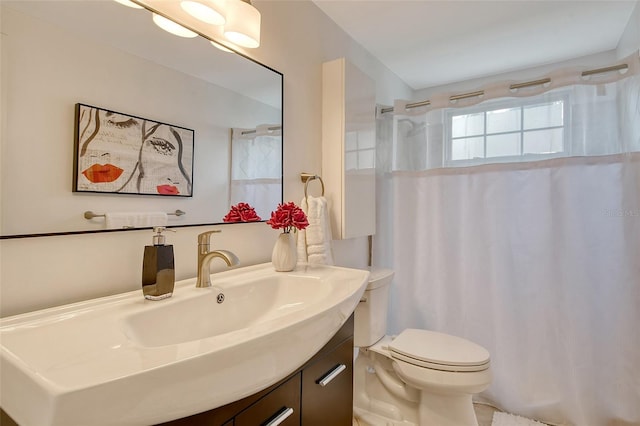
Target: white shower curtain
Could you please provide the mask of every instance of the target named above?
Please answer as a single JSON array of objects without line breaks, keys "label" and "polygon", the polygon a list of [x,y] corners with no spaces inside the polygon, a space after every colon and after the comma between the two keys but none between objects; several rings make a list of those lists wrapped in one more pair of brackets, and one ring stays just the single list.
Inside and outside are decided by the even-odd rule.
[{"label": "white shower curtain", "polygon": [[[493,384],[478,398],[488,400],[504,410],[551,423],[585,426],[640,425],[640,152],[640,77],[635,76],[607,85],[569,88],[583,94],[579,102],[584,112],[580,120],[572,120],[572,144],[583,148],[575,156],[536,161],[445,168],[430,156],[442,152],[442,124],[433,118],[446,115],[434,109],[418,116],[382,115],[378,122],[378,230],[374,242],[374,264],[393,268],[396,273],[391,292],[389,333],[397,333],[408,327],[420,327],[461,336],[485,346],[491,353]],[[614,104],[605,115],[588,93],[597,94],[617,92]],[[406,120],[412,121],[411,130],[423,125],[422,141],[416,141],[415,133],[407,135]]]}]

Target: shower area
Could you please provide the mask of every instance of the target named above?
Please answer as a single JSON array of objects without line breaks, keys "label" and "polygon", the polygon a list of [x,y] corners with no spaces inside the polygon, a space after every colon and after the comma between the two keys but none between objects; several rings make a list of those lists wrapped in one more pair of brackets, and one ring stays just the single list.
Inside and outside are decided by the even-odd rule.
[{"label": "shower area", "polygon": [[393,334],[408,328],[422,328],[462,336],[490,350],[494,382],[478,399],[507,411],[551,424],[589,426],[640,425],[640,187],[640,61],[637,53],[601,69],[558,69],[534,81],[494,83],[469,93],[443,93],[421,102],[396,101],[393,106],[378,108],[376,169],[377,173],[377,231],[373,247],[373,263],[396,270],[391,292],[388,333]]}]

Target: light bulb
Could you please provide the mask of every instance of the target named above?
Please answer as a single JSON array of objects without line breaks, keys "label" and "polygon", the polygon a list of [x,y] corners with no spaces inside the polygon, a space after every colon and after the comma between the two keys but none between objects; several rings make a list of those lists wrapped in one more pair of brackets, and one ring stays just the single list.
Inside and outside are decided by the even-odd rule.
[{"label": "light bulb", "polygon": [[164,30],[168,32],[177,36],[188,38],[192,38],[197,37],[198,34],[160,15],[154,13],[152,18],[155,24]]},{"label": "light bulb", "polygon": [[226,19],[222,11],[223,10],[220,4],[212,1],[207,2],[207,4],[199,1],[186,0],[181,2],[181,8],[194,17],[206,23],[214,25],[225,25]]},{"label": "light bulb", "polygon": [[260,23],[261,19],[260,12],[249,3],[242,0],[229,0],[227,3],[227,21],[224,27],[224,36],[233,43],[240,46],[250,48],[257,48],[260,44]]}]

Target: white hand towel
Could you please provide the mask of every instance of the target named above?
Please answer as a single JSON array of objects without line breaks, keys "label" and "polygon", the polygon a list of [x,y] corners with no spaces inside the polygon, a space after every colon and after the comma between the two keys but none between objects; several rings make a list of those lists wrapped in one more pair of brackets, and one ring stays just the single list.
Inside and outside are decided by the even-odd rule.
[{"label": "white hand towel", "polygon": [[308,263],[334,265],[331,244],[331,232],[327,200],[323,197],[315,197],[309,196],[307,200],[308,206],[308,212],[307,214],[309,225],[306,229],[306,251]]},{"label": "white hand towel", "polygon": [[[306,239],[306,229],[297,230],[297,262],[301,263],[305,263],[308,261]],[[300,207],[308,217],[308,205],[306,197],[301,200]]]},{"label": "white hand towel", "polygon": [[163,212],[111,212],[105,214],[106,229],[136,228],[145,227],[166,226],[168,221],[167,214]]}]

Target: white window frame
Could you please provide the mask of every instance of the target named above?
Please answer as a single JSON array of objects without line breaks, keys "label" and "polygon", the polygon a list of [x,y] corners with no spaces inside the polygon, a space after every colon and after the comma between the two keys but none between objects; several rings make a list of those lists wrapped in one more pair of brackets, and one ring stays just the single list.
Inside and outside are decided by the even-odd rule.
[{"label": "white window frame", "polygon": [[[487,102],[481,105],[463,108],[451,108],[446,113],[444,162],[445,167],[455,167],[494,163],[532,161],[569,156],[570,142],[570,99],[569,92],[557,92],[552,94],[547,94],[533,98],[514,98],[493,102]],[[452,147],[454,139],[464,139],[452,137],[453,116],[476,114],[484,112],[484,133],[475,136],[484,138],[484,158],[452,160]],[[550,103],[559,101],[563,101],[563,125],[524,130],[523,112],[525,107]],[[563,128],[562,151],[546,154],[523,154],[524,133],[533,131]],[[519,131],[513,131],[487,134],[487,112],[502,109],[512,109],[520,107],[521,118]],[[489,136],[520,133],[520,154],[510,156],[486,157],[487,143],[487,136]],[[465,136],[468,138],[473,136]]]}]

